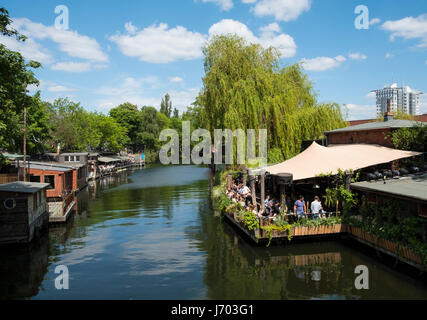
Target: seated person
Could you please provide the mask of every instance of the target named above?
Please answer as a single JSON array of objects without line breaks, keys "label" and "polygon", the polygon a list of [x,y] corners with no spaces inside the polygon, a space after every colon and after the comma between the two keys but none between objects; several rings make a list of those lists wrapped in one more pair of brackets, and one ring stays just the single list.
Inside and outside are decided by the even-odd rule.
[{"label": "seated person", "polygon": [[280,204],[279,202],[275,202],[275,204],[273,208],[273,210],[276,214],[280,214],[281,209]]},{"label": "seated person", "polygon": [[246,185],[242,187],[240,191],[241,196],[242,195],[246,195],[250,193],[250,188],[249,190],[248,185],[247,187]]}]

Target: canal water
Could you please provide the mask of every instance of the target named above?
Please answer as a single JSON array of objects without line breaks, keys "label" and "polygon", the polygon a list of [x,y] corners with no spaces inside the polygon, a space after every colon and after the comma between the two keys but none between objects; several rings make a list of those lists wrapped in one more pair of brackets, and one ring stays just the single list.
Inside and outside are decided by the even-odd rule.
[{"label": "canal water", "polygon": [[[339,241],[308,243],[298,243],[288,246],[256,247],[245,241],[232,227],[215,215],[210,206],[208,169],[192,166],[163,167],[159,166],[97,181],[79,194],[76,214],[66,226],[49,228],[50,233],[29,247],[0,248],[0,299],[400,299],[427,299],[427,287],[416,278],[407,276],[382,263],[376,258]],[[357,265],[366,265],[369,271],[369,290],[357,290],[354,285],[356,275],[354,271]],[[69,290],[59,290],[55,289],[56,268],[62,264],[69,269]]]}]

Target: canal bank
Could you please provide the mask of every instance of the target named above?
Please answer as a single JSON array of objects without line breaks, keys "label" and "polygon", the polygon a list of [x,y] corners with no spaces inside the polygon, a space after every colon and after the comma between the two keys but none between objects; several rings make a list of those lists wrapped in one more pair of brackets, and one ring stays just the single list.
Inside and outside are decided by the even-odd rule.
[{"label": "canal bank", "polygon": [[[116,178],[102,179],[82,190],[78,196],[78,213],[65,225],[52,227],[44,242],[38,241],[31,250],[1,250],[0,298],[59,299],[427,299],[427,288],[418,281],[383,264],[375,257],[337,241],[324,241],[316,243],[296,243],[291,246],[254,246],[239,236],[231,226],[217,217],[211,205],[209,187],[209,169],[193,166],[159,166],[140,170]],[[355,269],[359,265],[366,265],[370,272],[370,290],[358,290],[354,287]],[[70,290],[56,290],[54,283],[56,277],[55,268],[59,265],[67,266],[70,273]]]}]

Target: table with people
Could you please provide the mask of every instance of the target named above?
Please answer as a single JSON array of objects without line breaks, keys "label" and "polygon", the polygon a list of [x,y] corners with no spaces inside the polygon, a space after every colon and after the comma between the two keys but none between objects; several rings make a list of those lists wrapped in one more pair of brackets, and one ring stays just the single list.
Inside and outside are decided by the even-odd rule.
[{"label": "table with people", "polygon": [[266,195],[263,208],[257,201],[255,201],[256,205],[253,204],[252,198],[257,196],[253,195],[249,187],[238,181],[232,181],[231,186],[226,190],[226,194],[229,199],[235,203],[239,203],[243,209],[249,212],[253,212],[260,221],[266,222],[270,222],[280,217],[286,216],[291,219],[297,220],[306,218],[311,219],[318,219],[325,218],[326,214],[323,208],[319,197],[316,195],[310,205],[310,210],[308,210],[308,203],[304,200],[304,196],[299,196],[292,206],[289,197],[283,211],[281,209],[281,202],[279,199],[272,197],[268,194]]}]

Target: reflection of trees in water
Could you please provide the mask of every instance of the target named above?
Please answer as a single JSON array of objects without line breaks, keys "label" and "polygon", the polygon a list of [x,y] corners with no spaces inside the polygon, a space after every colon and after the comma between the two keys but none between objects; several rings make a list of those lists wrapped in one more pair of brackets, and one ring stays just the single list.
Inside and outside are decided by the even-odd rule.
[{"label": "reflection of trees in water", "polygon": [[[105,227],[104,223],[112,220],[124,218],[131,218],[139,216],[150,219],[165,218],[168,220],[172,220],[175,210],[184,204],[193,202],[195,193],[194,191],[206,188],[206,181],[202,180],[189,185],[136,188],[127,188],[112,190],[107,188],[103,189],[98,186],[94,187],[94,185],[89,186],[82,201],[87,201],[86,209],[83,213],[77,214],[65,224],[56,226],[50,236],[50,252],[56,256],[70,252],[72,248],[70,241],[72,239],[72,246],[85,246],[84,240],[92,228]],[[110,181],[109,188],[113,188],[130,182],[130,178],[113,179],[113,177],[105,177]],[[106,186],[107,182],[98,181],[100,184]],[[96,188],[96,198],[93,198],[94,194],[94,188]],[[126,222],[125,224],[132,224],[132,222]]]},{"label": "reflection of trees in water", "polygon": [[13,246],[6,248],[0,248],[0,299],[25,299],[37,295],[39,290],[43,290],[41,284],[47,272],[48,260],[48,238],[46,235],[28,245]]}]

